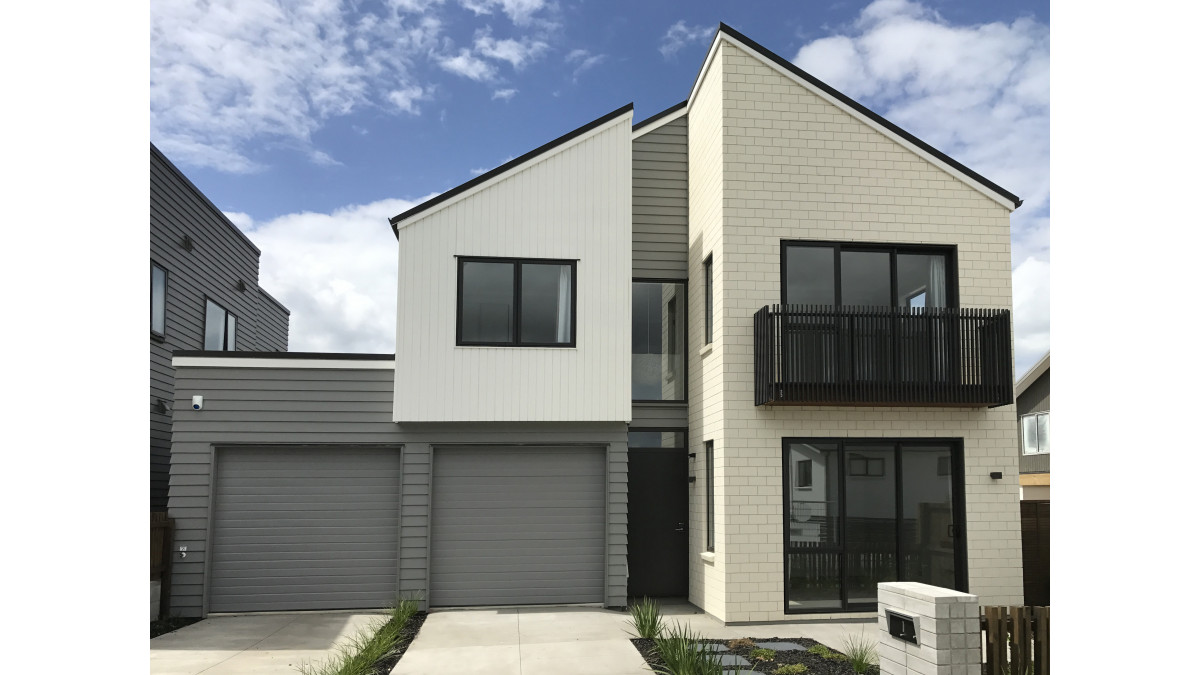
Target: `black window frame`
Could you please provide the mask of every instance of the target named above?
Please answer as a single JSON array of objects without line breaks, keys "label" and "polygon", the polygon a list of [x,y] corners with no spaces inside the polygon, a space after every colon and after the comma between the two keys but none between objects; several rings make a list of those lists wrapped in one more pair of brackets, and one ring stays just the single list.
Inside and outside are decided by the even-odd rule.
[{"label": "black window frame", "polygon": [[[684,395],[681,399],[632,399],[633,403],[667,404],[684,405],[688,403],[689,388],[688,384],[688,346],[687,342],[688,318],[688,306],[687,299],[689,291],[687,279],[647,278],[633,278],[632,283],[678,284],[683,286],[682,301],[683,313],[682,324],[684,332],[684,338],[682,346],[683,362],[682,367],[683,373],[670,372],[667,381],[683,376],[683,383],[682,387]],[[673,300],[678,299],[678,295]],[[668,361],[668,365],[672,362]]]},{"label": "black window frame", "polygon": [[[783,551],[781,570],[783,585],[781,600],[785,614],[827,614],[868,611],[874,606],[849,603],[847,595],[846,542],[846,485],[848,458],[847,444],[892,445],[895,457],[899,458],[903,452],[902,445],[948,445],[950,449],[952,485],[954,489],[951,507],[954,520],[955,590],[969,593],[968,547],[966,522],[965,445],[962,437],[814,437],[800,436],[781,438],[782,479],[780,483],[783,521],[782,531]],[[789,609],[788,594],[788,567],[791,508],[790,492],[794,478],[790,467],[789,446],[794,443],[821,444],[837,444],[840,464],[838,474],[839,514],[836,542],[808,549],[804,553],[831,553],[839,556],[839,576],[841,588],[841,608]],[[902,534],[903,506],[902,499],[903,461],[896,462],[896,534],[898,547]],[[903,569],[902,552],[898,548],[897,562]]]},{"label": "black window frame", "polygon": [[704,311],[704,345],[712,344],[714,335],[713,264],[713,255],[711,252],[703,262],[704,270],[704,286],[705,296],[704,300],[705,304]]},{"label": "black window frame", "polygon": [[[575,348],[577,344],[578,291],[577,274],[577,259],[561,259],[467,256],[457,255],[456,260],[456,276],[457,280],[456,299],[456,346],[559,348]],[[489,263],[508,263],[513,265],[513,313],[514,319],[513,340],[505,342],[493,341],[464,341],[462,335],[463,281],[464,262]],[[571,270],[571,295],[570,341],[565,343],[545,343],[523,342],[521,338],[521,268],[525,264],[569,265]]]},{"label": "black window frame", "polygon": [[[150,331],[151,337],[160,342],[165,340],[167,319],[166,314],[166,304],[168,292],[169,277],[169,273],[166,268],[151,261],[150,307],[150,316],[151,326]],[[155,303],[153,277],[155,269],[160,270],[163,275],[162,307],[163,323],[163,331],[156,331],[154,325],[154,309]]]},{"label": "black window frame", "polygon": [[[204,329],[202,333],[202,343],[205,351],[236,351],[237,336],[236,338],[237,328],[236,327],[239,322],[238,316],[229,311],[226,307],[209,296],[204,296],[205,301],[204,320]],[[213,304],[224,312],[224,325],[222,333],[222,342],[223,346],[219,349],[209,349],[207,344],[208,308],[209,303]],[[234,326],[233,337],[234,349],[229,349],[230,336],[229,319],[231,316],[234,320]]]},{"label": "black window frame", "polygon": [[946,278],[946,308],[959,308],[958,259],[958,247],[954,245],[938,245],[883,243],[868,243],[837,241],[780,239],[780,294],[781,304],[788,306],[787,289],[787,249],[792,246],[834,248],[834,306],[842,307],[841,255],[843,251],[854,252],[889,252],[890,276],[890,296],[895,307],[903,307],[899,304],[897,254],[928,255],[944,255],[947,261]]},{"label": "black window frame", "polygon": [[705,453],[706,535],[706,552],[715,553],[715,473],[714,468],[715,460],[714,441],[710,440],[704,442]]}]

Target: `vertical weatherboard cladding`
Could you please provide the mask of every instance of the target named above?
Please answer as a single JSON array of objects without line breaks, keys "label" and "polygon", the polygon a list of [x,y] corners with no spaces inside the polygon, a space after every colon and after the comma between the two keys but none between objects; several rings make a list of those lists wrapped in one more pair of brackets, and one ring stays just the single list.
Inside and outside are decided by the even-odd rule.
[{"label": "vertical weatherboard cladding", "polygon": [[688,206],[687,117],[683,116],[633,140],[632,239],[633,273],[634,278],[687,279],[688,249]]},{"label": "vertical weatherboard cladding", "polygon": [[[206,564],[213,485],[213,457],[219,464],[221,452],[243,448],[317,446],[335,453],[339,448],[394,447],[401,453],[398,592],[428,598],[432,455],[437,446],[506,445],[605,447],[606,468],[605,605],[625,605],[627,494],[627,436],[625,423],[462,423],[398,425],[391,420],[395,376],[390,354],[365,367],[363,359],[346,361],[346,368],[304,367],[301,360],[283,367],[202,367],[194,363],[225,358],[211,355],[203,357],[191,355],[176,370],[174,441],[169,511],[176,524],[171,583],[171,611],[182,616],[200,616],[209,611],[205,603]],[[204,395],[204,408],[198,412],[189,408],[192,395]],[[179,546],[187,546],[187,558],[179,558]]]},{"label": "vertical weatherboard cladding", "polygon": [[[203,349],[206,298],[213,300],[238,317],[237,351],[287,351],[289,311],[257,288],[260,250],[223,215],[153,144],[150,151],[150,260],[166,271],[165,334],[150,338],[150,506],[152,510],[166,509],[170,452],[174,371],[170,360],[173,351]],[[239,290],[238,281],[245,282],[246,291]]]}]

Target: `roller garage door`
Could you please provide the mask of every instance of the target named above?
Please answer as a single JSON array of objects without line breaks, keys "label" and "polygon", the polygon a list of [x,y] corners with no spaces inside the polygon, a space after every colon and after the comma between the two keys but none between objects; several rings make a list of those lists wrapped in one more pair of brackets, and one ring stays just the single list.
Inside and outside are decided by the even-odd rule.
[{"label": "roller garage door", "polygon": [[503,447],[435,448],[433,454],[432,527],[431,538],[430,605],[444,606],[594,603],[603,602],[605,546],[605,455],[604,448],[563,447]]},{"label": "roller garage door", "polygon": [[400,456],[398,448],[254,448],[220,449],[217,454],[209,590],[209,612],[378,608],[395,601],[398,587],[397,562]]}]

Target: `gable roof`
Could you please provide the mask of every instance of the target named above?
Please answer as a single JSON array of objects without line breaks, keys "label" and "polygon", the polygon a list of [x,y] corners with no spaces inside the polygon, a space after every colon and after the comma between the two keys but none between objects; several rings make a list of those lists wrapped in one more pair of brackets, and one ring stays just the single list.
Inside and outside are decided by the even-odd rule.
[{"label": "gable roof", "polygon": [[691,89],[687,101],[689,108],[694,99],[701,80],[715,52],[716,47],[723,38],[759,57],[773,67],[801,81],[839,103],[851,113],[902,143],[913,147],[919,154],[923,154],[968,179],[967,183],[983,189],[994,198],[1015,210],[1024,202],[1020,198],[957,161],[841,92],[722,22],[717,31]]},{"label": "gable roof", "polygon": [[1014,389],[1014,396],[1019,396],[1025,392],[1029,386],[1050,369],[1050,353],[1049,351],[1016,382]]},{"label": "gable roof", "polygon": [[413,207],[389,219],[393,232],[398,238],[399,223],[485,183],[490,181],[535,158],[633,111],[633,102],[630,103],[571,131],[495,168]]}]

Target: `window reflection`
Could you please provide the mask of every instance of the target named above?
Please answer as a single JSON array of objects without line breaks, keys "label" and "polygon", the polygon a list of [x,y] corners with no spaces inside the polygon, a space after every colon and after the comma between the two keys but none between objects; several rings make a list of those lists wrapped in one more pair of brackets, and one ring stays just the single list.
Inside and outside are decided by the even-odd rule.
[{"label": "window reflection", "polygon": [[685,396],[684,358],[686,335],[683,307],[686,302],[686,285],[679,283],[633,282],[632,351],[632,396],[634,400],[683,400]]}]

